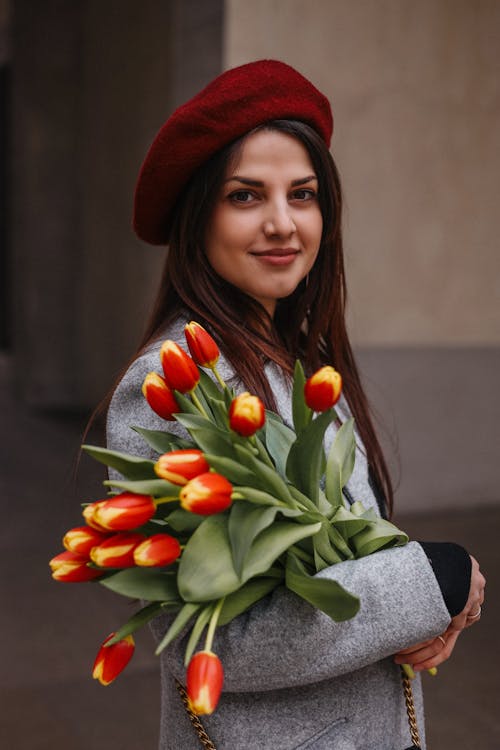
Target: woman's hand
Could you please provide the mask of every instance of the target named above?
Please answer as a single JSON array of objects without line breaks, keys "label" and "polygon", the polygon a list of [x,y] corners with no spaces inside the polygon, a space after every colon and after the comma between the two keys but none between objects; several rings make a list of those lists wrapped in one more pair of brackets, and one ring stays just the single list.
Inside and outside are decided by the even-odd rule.
[{"label": "woman's hand", "polygon": [[431,639],[404,649],[397,653],[394,658],[395,663],[399,664],[408,663],[415,672],[429,669],[438,666],[450,657],[459,636],[463,629],[472,625],[479,621],[481,614],[481,607],[484,601],[484,590],[486,582],[484,577],[480,571],[479,566],[475,558],[471,557],[472,565],[469,595],[464,609],[452,619],[447,629],[443,634]]}]

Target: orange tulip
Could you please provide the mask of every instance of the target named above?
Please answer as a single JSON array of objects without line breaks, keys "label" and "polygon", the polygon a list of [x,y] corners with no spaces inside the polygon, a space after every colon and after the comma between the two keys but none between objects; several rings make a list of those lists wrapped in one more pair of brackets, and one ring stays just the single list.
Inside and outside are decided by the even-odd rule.
[{"label": "orange tulip", "polygon": [[183,487],[179,497],[181,506],[186,510],[201,515],[210,515],[225,510],[231,503],[232,484],[223,476],[216,473],[207,472],[196,477]]},{"label": "orange tulip", "polygon": [[229,409],[229,422],[231,429],[243,436],[247,437],[251,436],[263,426],[265,421],[265,407],[261,400],[257,397],[245,392],[236,397],[232,402]]},{"label": "orange tulip", "polygon": [[168,340],[163,343],[160,352],[160,356],[166,382],[171,389],[184,393],[191,392],[199,382],[200,376],[198,369],[195,363],[185,351],[172,340]]},{"label": "orange tulip", "polygon": [[108,530],[115,531],[120,531],[131,530],[139,527],[146,523],[153,517],[156,511],[156,507],[151,496],[138,494],[129,492],[124,492],[110,499],[98,502],[91,518],[100,526]]},{"label": "orange tulip", "polygon": [[134,566],[134,549],[145,540],[145,536],[137,533],[117,533],[107,539],[101,544],[95,547],[91,550],[90,557],[93,562],[100,567],[125,568]]},{"label": "orange tulip", "polygon": [[211,714],[215,710],[222,690],[224,675],[222,664],[219,658],[212,651],[200,651],[191,658],[187,670],[187,692],[191,709],[197,715]]},{"label": "orange tulip", "polygon": [[123,670],[133,656],[135,645],[133,637],[130,635],[110,646],[105,645],[115,634],[111,633],[103,643],[98,653],[94,663],[92,675],[94,679],[98,679],[102,685],[109,685]]},{"label": "orange tulip", "polygon": [[340,398],[342,387],[342,379],[340,374],[331,366],[323,366],[306,381],[304,388],[304,395],[306,403],[313,411],[319,412],[323,412],[334,406]]},{"label": "orange tulip", "polygon": [[172,421],[174,420],[173,414],[181,412],[181,410],[171,390],[167,384],[164,378],[154,371],[147,374],[142,386],[142,392],[152,410],[165,420]]},{"label": "orange tulip", "polygon": [[202,473],[208,472],[210,467],[201,451],[197,449],[182,449],[172,451],[161,456],[155,465],[155,471],[158,476],[169,481],[174,484],[179,485],[184,485],[190,480]]},{"label": "orange tulip", "polygon": [[52,558],[49,563],[52,571],[52,576],[55,580],[63,582],[86,582],[101,576],[102,572],[88,565],[89,561],[88,557],[69,551],[65,551]]},{"label": "orange tulip", "polygon": [[219,348],[210,334],[198,323],[192,321],[185,326],[185,336],[191,355],[196,363],[200,366],[212,369],[216,364],[219,358],[220,354]]},{"label": "orange tulip", "polygon": [[137,566],[158,567],[169,565],[177,559],[181,552],[181,548],[177,539],[167,534],[159,533],[148,538],[136,547],[133,554],[134,561]]},{"label": "orange tulip", "polygon": [[67,550],[87,557],[93,547],[103,542],[107,537],[107,535],[89,526],[79,526],[71,529],[67,531],[63,538],[63,545]]}]

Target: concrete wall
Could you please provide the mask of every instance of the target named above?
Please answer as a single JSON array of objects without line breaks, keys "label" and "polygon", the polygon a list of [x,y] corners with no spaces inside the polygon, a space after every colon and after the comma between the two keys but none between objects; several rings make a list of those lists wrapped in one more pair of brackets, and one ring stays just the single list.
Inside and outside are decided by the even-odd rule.
[{"label": "concrete wall", "polygon": [[492,1],[386,0],[374,3],[363,0],[311,0],[306,4],[298,0],[226,0],[224,66],[229,67],[265,57],[282,59],[298,68],[331,98],[335,122],[332,150],[342,176],[347,208],[345,219],[350,329],[371,398],[380,418],[380,430],[398,487],[397,508],[407,511],[498,502],[497,466],[499,449],[500,400],[497,393],[500,376],[500,254],[498,231],[500,136],[497,124],[500,113],[500,3]]},{"label": "concrete wall", "polygon": [[164,251],[141,244],[131,230],[133,192],[140,164],[155,134],[176,104],[220,72],[222,12],[221,0],[179,0],[135,2],[131,0],[43,0],[16,0],[13,7],[12,40],[13,96],[13,177],[12,256],[15,260],[13,287],[15,302],[13,314],[16,382],[23,398],[35,406],[47,408],[89,407],[99,402],[137,344],[154,297]]}]

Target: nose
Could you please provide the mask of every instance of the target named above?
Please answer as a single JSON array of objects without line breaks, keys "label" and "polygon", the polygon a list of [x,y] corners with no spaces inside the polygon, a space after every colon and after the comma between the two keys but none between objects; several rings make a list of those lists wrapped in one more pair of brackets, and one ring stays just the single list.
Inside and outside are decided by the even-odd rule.
[{"label": "nose", "polygon": [[290,207],[287,201],[278,201],[270,204],[263,226],[265,237],[289,237],[297,230],[291,214]]}]

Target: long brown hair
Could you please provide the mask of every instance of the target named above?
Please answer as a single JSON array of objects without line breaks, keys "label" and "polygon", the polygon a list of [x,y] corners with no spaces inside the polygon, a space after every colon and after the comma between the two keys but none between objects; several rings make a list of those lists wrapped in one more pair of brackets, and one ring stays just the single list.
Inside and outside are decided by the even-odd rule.
[{"label": "long brown hair", "polygon": [[264,371],[265,362],[275,362],[288,376],[292,375],[295,359],[300,358],[307,372],[311,373],[324,364],[332,364],[342,374],[344,394],[354,417],[367,454],[371,482],[379,499],[392,513],[393,499],[392,482],[373,424],[367,399],[362,387],[347,333],[345,321],[346,293],[341,222],[342,214],[342,196],[339,175],[332,157],[321,137],[305,123],[291,120],[275,120],[252,130],[271,129],[296,137],[305,146],[311,159],[319,184],[318,198],[323,219],[322,241],[316,261],[308,276],[290,296],[278,302],[273,321],[259,303],[219,276],[209,264],[204,249],[205,234],[229,164],[236,159],[248,134],[218,152],[195,173],[178,200],[164,269],[156,301],[138,353],[161,335],[182,311],[209,329],[225,356],[248,389],[261,397],[268,408],[275,409],[276,403]]}]

